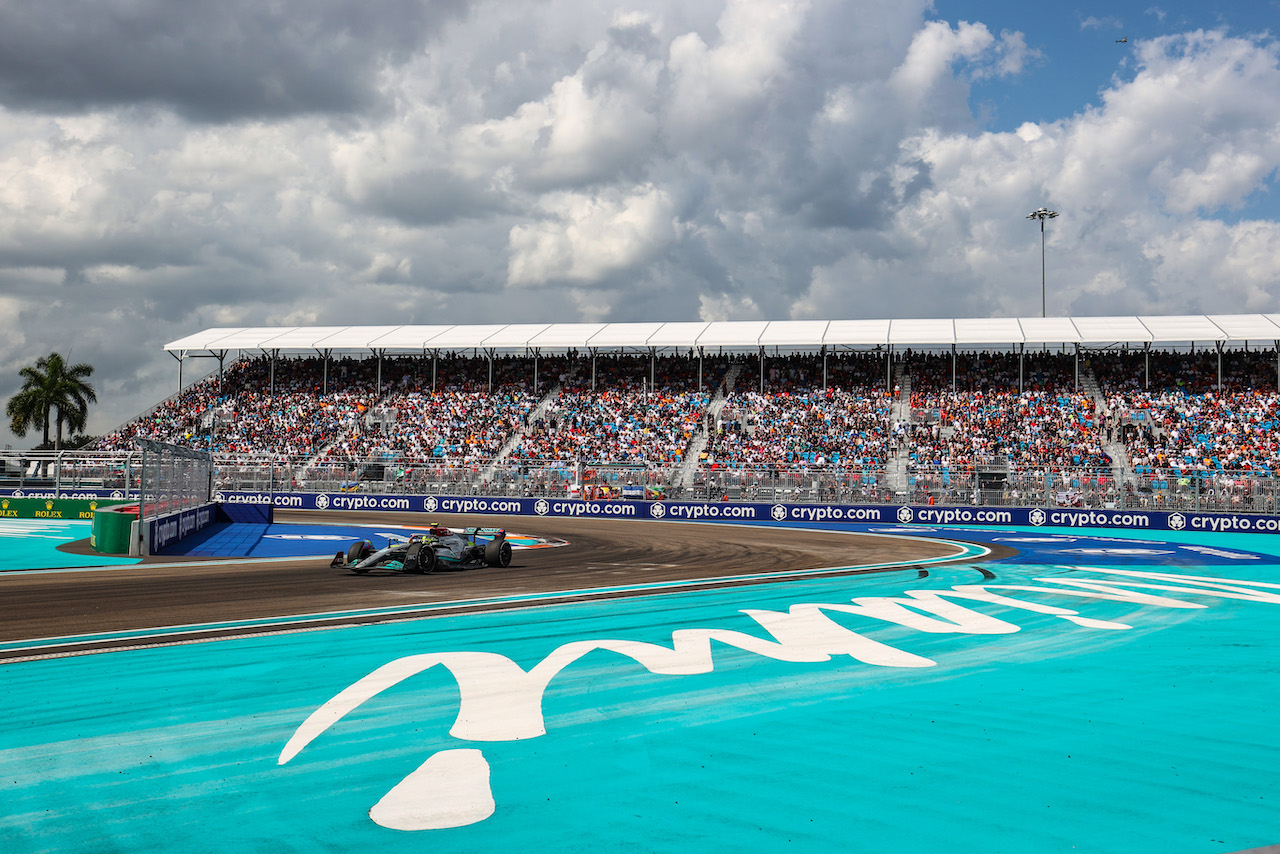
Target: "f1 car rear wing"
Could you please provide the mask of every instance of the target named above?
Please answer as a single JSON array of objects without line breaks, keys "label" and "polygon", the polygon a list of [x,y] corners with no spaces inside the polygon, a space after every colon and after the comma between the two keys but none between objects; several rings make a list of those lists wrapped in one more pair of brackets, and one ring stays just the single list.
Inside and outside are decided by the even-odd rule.
[{"label": "f1 car rear wing", "polygon": [[485,537],[496,540],[500,540],[505,539],[506,535],[505,529],[493,527],[466,527],[463,532],[464,536],[470,539],[474,539],[477,536]]}]

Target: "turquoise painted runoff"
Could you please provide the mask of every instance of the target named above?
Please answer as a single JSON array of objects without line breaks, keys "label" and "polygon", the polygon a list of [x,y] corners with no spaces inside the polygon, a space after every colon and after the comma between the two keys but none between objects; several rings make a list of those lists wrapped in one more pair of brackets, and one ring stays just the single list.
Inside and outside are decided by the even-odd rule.
[{"label": "turquoise painted runoff", "polygon": [[[0,851],[502,851],[1108,852],[1233,851],[1280,842],[1280,723],[1277,719],[1280,597],[1280,539],[1200,536],[1196,541],[1255,551],[1260,559],[1222,567],[1144,567],[1129,560],[1075,567],[980,563],[970,566],[755,585],[34,661],[0,665]],[[566,644],[621,639],[671,647],[675,630],[739,632],[710,642],[713,670],[682,675],[652,672],[627,655],[596,648],[559,668],[540,697],[545,734],[512,741],[451,736],[460,703],[459,683],[440,665],[407,677],[335,718],[282,765],[282,753],[308,717],[375,669],[406,656],[464,652],[503,656],[527,672]],[[425,830],[388,829],[369,811],[434,754],[458,749],[477,751],[488,767],[493,814],[463,826]],[[763,621],[821,603],[818,620],[792,622],[796,637],[771,655],[742,650],[743,636],[774,640]],[[817,661],[812,645],[824,618],[834,627],[826,639],[862,655],[931,666],[882,666],[845,653]],[[928,596],[958,586],[971,593],[980,584],[1013,604]],[[858,605],[906,624],[834,609]],[[509,725],[486,711],[470,722]],[[514,692],[502,700],[508,713],[520,707]]]},{"label": "turquoise painted runoff", "polygon": [[92,532],[92,523],[88,521],[76,521],[29,519],[0,519],[0,571],[77,567],[120,566],[136,564],[140,559],[116,556],[82,555],[58,551],[57,546],[89,538]]}]

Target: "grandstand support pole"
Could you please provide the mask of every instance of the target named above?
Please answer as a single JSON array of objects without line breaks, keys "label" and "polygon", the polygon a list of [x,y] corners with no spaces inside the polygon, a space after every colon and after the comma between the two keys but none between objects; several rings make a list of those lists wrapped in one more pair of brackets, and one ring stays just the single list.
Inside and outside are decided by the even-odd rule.
[{"label": "grandstand support pole", "polygon": [[1075,351],[1075,389],[1078,393],[1080,384],[1080,345],[1077,341],[1074,345]]},{"label": "grandstand support pole", "polygon": [[1280,390],[1280,339],[1275,340],[1276,355],[1277,361],[1276,365],[1277,369],[1277,389]]},{"label": "grandstand support pole", "polygon": [[322,395],[327,395],[327,387],[329,360],[331,351],[328,348],[322,351],[318,351],[323,357],[322,391]]},{"label": "grandstand support pole", "polygon": [[269,385],[269,395],[274,398],[274,388],[276,364],[279,352],[279,348],[273,348],[271,351],[270,376]]},{"label": "grandstand support pole", "polygon": [[1025,342],[1021,342],[1019,349],[1019,392],[1021,395],[1024,391],[1024,369],[1025,347]]},{"label": "grandstand support pole", "polygon": [[1150,390],[1150,342],[1144,342],[1144,390]]},{"label": "grandstand support pole", "polygon": [[591,356],[591,390],[594,394],[596,388],[597,350],[594,348],[590,348]]},{"label": "grandstand support pole", "polygon": [[892,343],[886,345],[886,395],[892,394]]},{"label": "grandstand support pole", "polygon": [[538,394],[539,390],[538,360],[539,352],[537,348],[534,348],[533,353],[533,362],[534,372],[533,374],[534,390],[535,397]]},{"label": "grandstand support pole", "polygon": [[488,393],[492,394],[493,390],[493,372],[494,368],[493,363],[493,355],[494,351],[491,348],[486,351],[486,356],[488,360]]},{"label": "grandstand support pole", "polygon": [[178,355],[172,352],[169,354],[176,359],[178,363],[178,393],[181,393],[183,385],[183,364],[185,353],[185,351],[179,351]]},{"label": "grandstand support pole", "polygon": [[952,345],[952,378],[952,391],[955,392],[957,387],[957,346],[954,342]]},{"label": "grandstand support pole", "polygon": [[650,384],[651,389],[656,388],[656,347],[651,347],[650,350],[651,361]]},{"label": "grandstand support pole", "polygon": [[[704,350],[700,345],[698,351],[698,390],[701,394],[703,387],[703,362]],[[1280,367],[1280,341],[1277,341],[1278,363]],[[1278,383],[1280,383],[1280,374],[1278,374]]]},{"label": "grandstand support pole", "polygon": [[374,352],[377,358],[376,380],[377,388],[375,395],[375,400],[380,399],[382,394],[382,366],[383,350],[375,348]]},{"label": "grandstand support pole", "polygon": [[827,349],[824,344],[821,349],[823,360],[823,388],[825,392],[828,388],[828,356]]},{"label": "grandstand support pole", "polygon": [[759,390],[762,395],[765,390],[764,379],[765,367],[765,359],[766,351],[764,347],[761,347],[759,351]]},{"label": "grandstand support pole", "polygon": [[438,359],[439,352],[438,349],[432,351],[432,392],[436,392]]},{"label": "grandstand support pole", "polygon": [[1223,341],[1216,341],[1217,358],[1217,390],[1220,395],[1223,389],[1222,364],[1223,352]]},{"label": "grandstand support pole", "polygon": [[224,350],[215,353],[219,363],[218,394],[221,396],[223,392],[224,360],[228,351]]}]

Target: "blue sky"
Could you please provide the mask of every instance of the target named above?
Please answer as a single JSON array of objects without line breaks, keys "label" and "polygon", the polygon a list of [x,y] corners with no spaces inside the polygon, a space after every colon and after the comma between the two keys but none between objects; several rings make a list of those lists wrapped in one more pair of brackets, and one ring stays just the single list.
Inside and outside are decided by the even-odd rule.
[{"label": "blue sky", "polygon": [[[1056,121],[1099,103],[1099,93],[1116,77],[1128,79],[1134,70],[1130,49],[1139,41],[1200,29],[1221,30],[1236,36],[1253,36],[1275,30],[1280,14],[1280,4],[1273,0],[1249,2],[1120,2],[1096,3],[1008,2],[1004,0],[934,0],[934,17],[952,22],[967,20],[984,22],[992,31],[1010,30],[1025,34],[1028,47],[1040,53],[1015,80],[989,78],[973,82],[971,104],[989,129],[1013,130],[1024,121]],[[1129,43],[1116,44],[1120,38],[1129,38]]]},{"label": "blue sky", "polygon": [[[1198,30],[1220,30],[1235,37],[1256,38],[1275,32],[1280,15],[1280,2],[1269,0],[1250,2],[1126,2],[1061,4],[1045,2],[1014,3],[1003,0],[934,0],[934,16],[947,21],[975,20],[983,22],[993,31],[1007,30],[1025,33],[1027,48],[1038,53],[1017,77],[982,77],[970,80],[970,105],[978,125],[987,130],[1012,132],[1024,122],[1056,122],[1101,104],[1101,92],[1117,80],[1130,81],[1138,67],[1131,52],[1140,41]],[[1205,214],[1230,223],[1249,217],[1280,217],[1280,201],[1274,174],[1240,206],[1222,206],[1205,210]]]}]

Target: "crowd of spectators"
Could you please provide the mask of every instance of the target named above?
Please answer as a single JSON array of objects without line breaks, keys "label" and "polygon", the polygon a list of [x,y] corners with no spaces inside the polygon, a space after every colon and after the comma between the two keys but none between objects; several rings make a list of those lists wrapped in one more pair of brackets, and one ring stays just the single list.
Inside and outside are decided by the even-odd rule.
[{"label": "crowd of spectators", "polygon": [[1226,507],[1248,505],[1254,498],[1254,475],[1273,476],[1280,471],[1280,398],[1277,394],[1275,353],[1242,350],[1219,353],[1210,349],[1193,355],[1157,351],[1106,354],[1093,360],[1107,402],[1109,434],[1123,444],[1139,490],[1157,504],[1184,503],[1191,497],[1198,503]]},{"label": "crowd of spectators", "polygon": [[[136,439],[154,439],[232,455],[266,454],[303,460],[313,467],[340,466],[357,478],[362,461],[389,461],[402,477],[417,467],[486,464],[507,449],[511,466],[534,467],[552,459],[669,469],[686,460],[692,441],[706,433],[700,462],[710,470],[885,471],[900,463],[916,489],[948,489],[959,472],[1003,472],[1004,483],[1034,491],[1046,472],[1059,472],[1057,483],[1114,491],[1113,463],[1126,462],[1136,477],[1127,486],[1154,493],[1212,492],[1219,501],[1249,502],[1253,476],[1280,473],[1280,409],[1275,352],[1202,350],[1196,353],[1130,351],[974,353],[874,352],[724,355],[567,353],[546,357],[458,354],[333,360],[245,358],[202,380],[98,441],[98,450],[128,450]],[[1098,379],[1100,398],[1082,392],[1077,374]],[[736,379],[721,408],[711,407],[731,373]],[[560,392],[539,412],[537,406],[557,386]]]},{"label": "crowd of spectators", "polygon": [[907,443],[914,468],[937,468],[949,466],[1053,467],[1106,468],[1113,462],[1103,451],[1093,399],[1086,395],[1062,388],[1019,393],[1009,391],[913,393],[912,410],[931,413],[928,421],[912,422]]},{"label": "crowd of spectators", "polygon": [[882,391],[810,388],[762,393],[757,391],[735,392],[728,400],[708,438],[705,453],[709,465],[732,468],[749,467],[789,468],[796,467],[883,469],[889,453],[889,399]]},{"label": "crowd of spectators", "polygon": [[[318,452],[333,436],[357,420],[378,397],[376,363],[372,360],[342,359],[327,363],[317,358],[272,361],[265,357],[240,360],[223,372],[215,373],[162,403],[150,412],[99,439],[98,450],[117,450],[132,447],[134,439],[151,439],[229,455],[270,453],[280,455],[305,456]],[[384,380],[408,369],[407,360],[392,360],[384,366]]]},{"label": "crowd of spectators", "polygon": [[641,393],[614,389],[562,392],[520,438],[510,456],[523,462],[543,460],[587,460],[607,464],[679,464],[700,424],[710,398],[707,392],[675,391],[660,389]]}]

